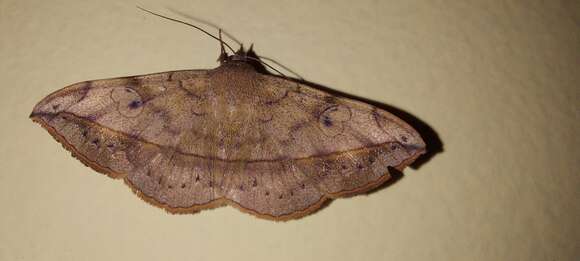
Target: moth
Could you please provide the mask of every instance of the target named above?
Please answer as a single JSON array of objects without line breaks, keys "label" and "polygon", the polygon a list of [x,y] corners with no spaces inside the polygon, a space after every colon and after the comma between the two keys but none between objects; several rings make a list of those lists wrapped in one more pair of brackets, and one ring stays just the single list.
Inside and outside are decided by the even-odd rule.
[{"label": "moth", "polygon": [[385,110],[354,99],[338,96],[296,80],[263,72],[259,67],[262,63],[241,47],[236,53],[225,52],[220,30],[219,40],[222,48],[217,69],[209,69],[173,71],[76,83],[48,95],[35,106],[29,117],[44,128],[82,163],[114,179],[122,179],[140,198],[171,213],[192,213],[211,208],[228,205],[261,218],[273,220],[287,220],[301,217],[318,210],[327,200],[364,193],[389,180],[393,169],[402,170],[425,152],[425,143],[417,132],[408,124]]}]

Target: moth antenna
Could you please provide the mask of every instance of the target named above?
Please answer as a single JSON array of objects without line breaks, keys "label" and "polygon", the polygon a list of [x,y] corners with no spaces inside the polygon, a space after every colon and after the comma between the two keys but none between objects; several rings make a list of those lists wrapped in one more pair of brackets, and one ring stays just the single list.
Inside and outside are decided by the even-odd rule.
[{"label": "moth antenna", "polygon": [[302,76],[285,66],[273,59],[255,54],[253,50],[253,43],[251,43],[250,46],[245,54],[246,54],[246,58],[254,58],[247,55],[249,53],[254,53],[254,55],[258,58],[260,59],[256,60],[263,65],[264,65],[276,71],[282,75],[283,76],[287,78],[286,76],[278,71],[268,64],[261,60],[262,59],[270,61],[274,63],[278,66],[291,73],[301,80],[305,80]]},{"label": "moth antenna", "polygon": [[217,37],[203,29],[193,24],[189,23],[176,19],[172,18],[150,11],[139,6],[135,6],[139,9],[150,14],[163,18],[168,20],[186,25],[195,28],[213,38],[218,41],[223,45],[225,45],[228,49],[232,51],[232,53],[236,53],[235,52],[231,47],[231,46]]},{"label": "moth antenna", "polygon": [[258,58],[272,62],[278,66],[298,77],[300,80],[304,80],[304,78],[300,75],[286,66],[285,66],[282,64],[271,58],[270,58],[263,56],[258,56]]},{"label": "moth antenna", "polygon": [[[235,42],[240,46],[240,50],[244,51],[243,50],[243,44],[230,34],[226,32],[217,26],[211,23],[201,19],[193,17],[185,16],[188,18],[207,25],[218,29],[218,35],[217,37],[196,25],[176,19],[162,15],[146,9],[139,6],[135,6],[139,9],[145,12],[168,20],[186,25],[195,28],[211,37],[220,42],[221,52],[218,61],[223,62],[227,58],[227,54],[225,50],[224,46],[228,48],[232,53],[236,53],[232,47],[224,41],[222,39],[222,33]],[[260,59],[264,59],[272,62],[290,72],[295,75],[302,80],[304,79],[297,73],[285,66],[281,64],[273,59],[267,57],[259,56],[258,55],[259,59],[245,55],[245,58],[258,62],[273,70],[278,73],[285,78],[290,78],[272,66],[265,62]],[[170,10],[182,15],[181,13],[174,10]],[[250,51],[254,45],[252,44],[249,49]]]},{"label": "moth antenna", "polygon": [[225,53],[224,43],[222,39],[222,31],[220,28],[218,31],[220,44],[221,48],[221,52],[222,54]]},{"label": "moth antenna", "polygon": [[249,56],[247,56],[244,58],[255,61],[273,70],[278,73],[285,78],[290,78],[275,68],[263,61],[260,61],[262,60]]},{"label": "moth antenna", "polygon": [[227,60],[228,56],[226,52],[224,47],[224,43],[222,39],[222,31],[220,28],[218,31],[220,44],[221,50],[220,54],[218,58],[218,60],[220,63],[224,63]]},{"label": "moth antenna", "polygon": [[[221,27],[211,22],[184,13],[178,10],[176,10],[172,8],[168,8],[168,10],[177,14],[178,15],[194,21],[198,23],[203,24],[207,26],[212,27],[216,29],[220,29]],[[228,38],[237,44],[241,46],[243,44],[238,39],[231,34],[226,31],[222,29],[223,34]]]}]

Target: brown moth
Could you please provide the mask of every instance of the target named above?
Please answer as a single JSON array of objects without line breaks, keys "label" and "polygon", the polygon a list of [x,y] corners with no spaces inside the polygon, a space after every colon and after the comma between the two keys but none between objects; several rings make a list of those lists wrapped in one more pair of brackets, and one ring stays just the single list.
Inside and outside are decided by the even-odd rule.
[{"label": "brown moth", "polygon": [[255,62],[243,48],[231,55],[225,53],[220,36],[222,47],[219,67],[212,69],[173,71],[135,76],[80,82],[61,89],[47,96],[35,106],[30,116],[77,158],[86,165],[115,179],[121,179],[141,198],[172,213],[192,213],[205,209],[228,205],[261,218],[276,220],[285,220],[302,217],[318,209],[329,199],[364,193],[390,179],[389,168],[401,170],[410,164],[425,151],[425,143],[412,127],[387,111],[357,100],[334,95],[286,77],[280,77],[259,71]]}]

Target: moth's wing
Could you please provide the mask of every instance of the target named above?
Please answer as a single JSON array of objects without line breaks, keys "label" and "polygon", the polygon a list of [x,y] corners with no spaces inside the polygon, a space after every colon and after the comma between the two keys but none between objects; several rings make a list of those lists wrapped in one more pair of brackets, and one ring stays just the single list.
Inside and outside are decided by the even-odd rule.
[{"label": "moth's wing", "polygon": [[[250,158],[266,177],[272,180],[268,186],[277,190],[275,194],[248,195],[247,191],[242,191],[232,188],[227,196],[244,208],[264,214],[263,201],[270,201],[270,208],[264,213],[279,218],[283,218],[303,215],[317,208],[323,199],[363,193],[383,183],[390,178],[389,167],[401,170],[412,162],[425,151],[425,144],[418,133],[408,124],[386,111],[362,102],[330,94],[311,87],[281,78],[266,75],[259,78],[258,101],[251,114],[256,115],[251,131],[260,133],[263,138],[259,144],[255,144]],[[314,195],[320,196],[321,200],[313,201]]]},{"label": "moth's wing", "polygon": [[[279,78],[258,75],[251,92],[237,92],[258,99],[237,109],[228,107],[227,102],[216,102],[216,97],[226,98],[212,93],[217,86],[227,87],[231,90],[242,90],[249,85],[232,86],[230,73],[223,74],[225,82],[211,81],[207,70],[163,73],[141,76],[85,82],[73,85],[48,96],[35,107],[31,117],[45,128],[80,160],[98,171],[114,177],[121,177],[145,200],[173,212],[198,210],[229,203],[244,211],[266,218],[279,220],[300,217],[320,207],[327,198],[363,192],[387,180],[389,165],[401,169],[412,162],[425,148],[418,134],[409,126],[389,113],[357,101],[335,97],[303,85]],[[229,110],[243,116],[242,125],[230,127],[234,135],[220,136],[220,128],[234,124],[215,114]],[[239,148],[224,150],[223,138],[230,143],[228,148]],[[228,151],[224,157],[220,157],[222,151]],[[244,72],[241,77],[253,76]]]},{"label": "moth's wing", "polygon": [[180,144],[191,144],[194,137],[190,131],[194,125],[202,125],[197,116],[204,115],[206,102],[202,94],[208,80],[206,70],[190,70],[111,79],[81,82],[62,89],[48,96],[36,105],[31,115],[32,119],[40,124],[77,158],[87,165],[100,172],[116,178],[124,178],[137,194],[149,202],[167,209],[176,211],[185,210],[191,211],[221,204],[214,186],[211,161],[201,158],[188,156],[180,151]]}]

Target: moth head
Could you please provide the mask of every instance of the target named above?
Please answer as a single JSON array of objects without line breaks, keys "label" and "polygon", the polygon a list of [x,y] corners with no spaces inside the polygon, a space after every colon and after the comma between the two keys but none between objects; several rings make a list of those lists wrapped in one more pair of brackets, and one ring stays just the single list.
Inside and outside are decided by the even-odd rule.
[{"label": "moth head", "polygon": [[218,61],[222,64],[226,63],[239,61],[244,62],[248,62],[252,60],[254,57],[254,59],[258,59],[258,58],[253,50],[253,43],[248,50],[245,50],[243,44],[242,44],[238,50],[232,54],[231,55],[226,52],[224,48],[218,57]]},{"label": "moth head", "polygon": [[[251,44],[249,49],[245,50],[242,44],[239,49],[234,53],[230,55],[228,53],[222,52],[217,60],[220,62],[220,65],[249,65],[258,72],[267,74],[268,72],[260,56],[257,55],[253,49],[253,44]],[[271,68],[273,67],[267,66]]]}]

